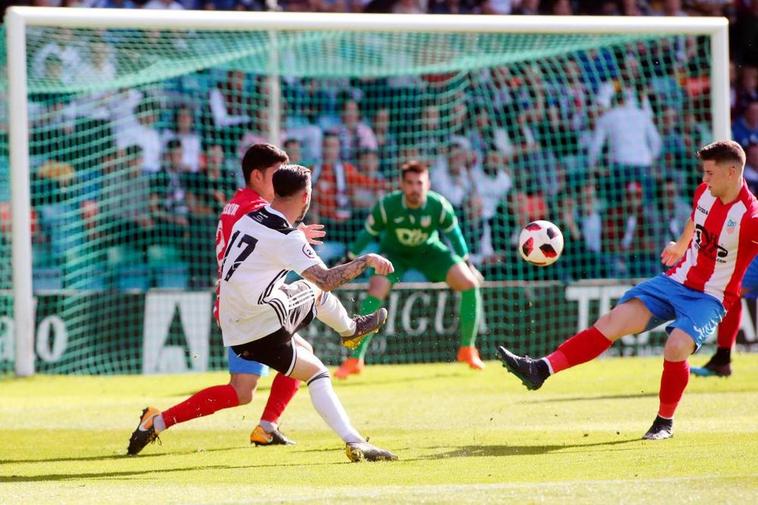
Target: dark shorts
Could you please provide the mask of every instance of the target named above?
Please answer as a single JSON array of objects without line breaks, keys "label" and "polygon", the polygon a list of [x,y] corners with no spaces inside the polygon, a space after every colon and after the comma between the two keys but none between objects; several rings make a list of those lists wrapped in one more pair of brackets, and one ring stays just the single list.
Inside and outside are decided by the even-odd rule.
[{"label": "dark shorts", "polygon": [[309,324],[315,316],[315,293],[311,285],[303,280],[291,284],[282,286],[280,291],[271,295],[282,300],[286,299],[287,313],[281,316],[282,327],[275,332],[257,340],[231,347],[234,354],[245,361],[253,361],[264,364],[288,376],[294,367],[297,351],[292,342],[292,338],[295,333]]}]

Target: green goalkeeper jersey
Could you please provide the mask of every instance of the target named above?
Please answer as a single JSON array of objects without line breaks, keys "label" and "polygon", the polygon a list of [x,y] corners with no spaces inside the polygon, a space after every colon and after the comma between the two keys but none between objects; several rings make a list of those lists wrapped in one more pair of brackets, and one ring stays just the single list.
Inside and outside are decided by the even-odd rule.
[{"label": "green goalkeeper jersey", "polygon": [[373,208],[365,223],[365,228],[349,248],[351,253],[358,254],[372,241],[379,238],[381,250],[408,257],[423,253],[427,246],[441,243],[440,232],[448,238],[455,253],[464,258],[469,252],[460,230],[452,205],[441,195],[432,191],[428,192],[425,203],[420,208],[408,208],[402,191],[395,191],[381,199]]}]

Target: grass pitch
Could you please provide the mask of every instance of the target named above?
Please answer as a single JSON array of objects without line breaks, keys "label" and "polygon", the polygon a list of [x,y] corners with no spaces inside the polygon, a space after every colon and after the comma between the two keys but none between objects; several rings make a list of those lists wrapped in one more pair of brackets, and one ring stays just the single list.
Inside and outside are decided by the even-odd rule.
[{"label": "grass pitch", "polygon": [[[673,440],[650,442],[639,440],[655,417],[661,358],[605,359],[571,370],[550,379],[539,392],[527,392],[516,379],[492,361],[483,373],[472,372],[458,364],[368,367],[364,374],[335,386],[358,431],[400,455],[397,463],[349,464],[339,439],[330,432],[312,408],[303,387],[283,417],[283,430],[298,442],[297,446],[256,448],[248,445],[248,435],[262,411],[271,377],[264,379],[253,403],[173,427],[138,457],[124,457],[129,436],[146,403],[165,409],[199,389],[226,381],[226,374],[110,377],[41,376],[23,380],[7,379],[0,381],[0,504],[99,504],[376,503],[564,503],[758,503],[758,355],[737,355],[730,379],[692,378],[677,416]],[[700,365],[706,355],[693,360]]]}]

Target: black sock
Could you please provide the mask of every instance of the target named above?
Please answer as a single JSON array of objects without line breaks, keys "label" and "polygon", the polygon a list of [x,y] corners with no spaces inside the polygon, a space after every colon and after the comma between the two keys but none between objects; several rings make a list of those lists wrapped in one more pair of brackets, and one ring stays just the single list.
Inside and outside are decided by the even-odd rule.
[{"label": "black sock", "polygon": [[654,423],[656,425],[662,425],[670,427],[674,426],[673,425],[673,419],[668,419],[664,418],[659,415],[657,415],[655,420]]},{"label": "black sock", "polygon": [[715,353],[711,359],[710,362],[715,365],[725,365],[731,363],[731,348],[726,348],[718,347]]}]

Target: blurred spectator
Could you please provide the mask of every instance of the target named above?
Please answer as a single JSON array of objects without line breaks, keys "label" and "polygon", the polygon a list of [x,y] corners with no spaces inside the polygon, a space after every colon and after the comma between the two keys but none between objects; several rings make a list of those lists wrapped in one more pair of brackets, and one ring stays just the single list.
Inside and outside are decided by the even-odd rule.
[{"label": "blurred spectator", "polygon": [[732,46],[734,51],[735,57],[738,63],[754,66],[758,66],[758,0],[751,0],[748,8],[741,12],[732,28]]},{"label": "blurred spectator", "polygon": [[114,57],[112,47],[101,39],[90,44],[89,49],[89,58],[87,62],[83,64],[79,71],[76,80],[84,84],[100,84],[112,81],[116,76],[116,68],[114,62]]},{"label": "blurred spectator", "polygon": [[481,7],[481,13],[483,14],[506,15],[511,14],[514,8],[520,5],[520,0],[483,0]]},{"label": "blurred spectator", "polygon": [[[354,208],[358,214],[362,214],[363,220],[367,217],[370,210],[373,206],[384,194],[384,187],[374,186],[364,186],[355,188],[352,197],[352,203]],[[379,159],[377,151],[365,148],[359,151],[357,167],[359,173],[376,180],[385,180],[379,169]]]},{"label": "blurred spectator", "polygon": [[116,140],[119,150],[131,145],[137,145],[141,147],[141,157],[143,161],[142,170],[147,173],[158,173],[161,169],[162,145],[159,132],[155,127],[158,115],[157,109],[158,105],[152,98],[146,97],[140,102],[135,112],[137,124],[116,134]]},{"label": "blurred spectator", "polygon": [[291,138],[287,138],[283,144],[283,148],[289,158],[289,163],[294,164],[309,166],[311,164],[307,164],[302,160],[301,151],[301,147],[300,143],[297,139]]},{"label": "blurred spectator", "polygon": [[758,100],[748,103],[744,113],[733,122],[732,128],[733,139],[745,147],[752,143],[758,142]]},{"label": "blurred spectator", "polygon": [[228,70],[225,80],[221,82],[209,92],[209,103],[213,128],[212,136],[223,144],[227,150],[236,143],[244,131],[251,129],[253,119],[250,115],[254,109],[252,99],[246,89],[247,81],[245,74],[237,70]]},{"label": "blurred spectator", "polygon": [[746,180],[749,187],[754,194],[758,193],[758,142],[751,142],[746,149],[746,164],[744,172],[744,177]]},{"label": "blurred spectator", "polygon": [[469,158],[469,145],[465,138],[459,137],[453,137],[446,154],[438,157],[431,171],[431,189],[443,195],[453,206],[459,214],[463,214],[464,208],[467,198],[473,191],[472,177],[469,172],[470,168],[468,164]]},{"label": "blurred spectator", "polygon": [[179,141],[182,153],[181,168],[181,172],[198,172],[200,168],[200,161],[202,153],[200,136],[195,127],[194,111],[188,106],[180,106],[174,112],[173,129],[164,131],[162,137],[164,144],[171,140],[175,139]]},{"label": "blurred spectator", "polygon": [[323,162],[313,168],[312,177],[314,189],[311,214],[313,221],[324,224],[331,240],[319,248],[319,255],[327,262],[341,257],[345,253],[346,244],[352,241],[362,225],[362,221],[354,216],[351,199],[355,191],[361,188],[383,188],[389,186],[380,179],[361,174],[353,165],[340,159],[341,148],[339,136],[335,133],[326,133],[323,140]]},{"label": "blurred spectator", "polygon": [[[39,78],[56,79],[65,84],[71,83],[76,77],[81,69],[83,62],[83,58],[77,46],[73,43],[74,37],[73,31],[68,28],[55,28],[44,33],[48,36],[44,39],[49,41],[37,51],[32,58],[31,67],[31,76]],[[59,66],[59,71],[54,70],[51,66]],[[49,74],[60,72],[55,78]]]},{"label": "blurred spectator", "polygon": [[476,247],[480,261],[487,262],[489,258],[495,255],[495,248],[493,244],[493,221],[500,206],[505,203],[512,188],[513,184],[510,173],[505,162],[503,154],[496,149],[491,148],[486,153],[482,166],[473,169],[473,178],[477,187],[477,192],[481,200],[482,211],[481,215],[483,223],[482,233]]},{"label": "blurred spectator", "polygon": [[674,178],[669,177],[664,179],[659,187],[659,204],[650,222],[655,228],[656,243],[661,251],[671,241],[678,240],[691,214],[691,205],[682,196],[679,185]]},{"label": "blurred spectator", "polygon": [[680,129],[680,114],[672,107],[665,107],[660,116],[662,145],[661,154],[661,172],[668,174],[675,174],[679,182],[683,184],[686,171],[690,167],[686,160],[691,156],[688,146],[689,143],[685,137],[685,133]]},{"label": "blurred spectator", "polygon": [[167,143],[163,165],[159,173],[152,176],[151,192],[150,199],[152,216],[157,228],[157,239],[161,245],[174,245],[182,252],[185,248],[185,240],[188,236],[189,228],[189,210],[186,198],[187,194],[182,166],[182,154],[181,141],[174,139]]},{"label": "blurred spectator", "polygon": [[356,100],[352,99],[348,99],[344,102],[341,116],[342,122],[337,130],[341,146],[341,158],[345,161],[353,163],[357,161],[357,154],[360,149],[367,149],[376,150],[378,147],[377,141],[373,131],[366,123],[362,121],[359,106]]},{"label": "blurred spectator", "polygon": [[189,263],[192,285],[198,287],[206,287],[214,284],[216,273],[215,251],[211,245],[215,239],[217,221],[225,204],[238,186],[235,179],[235,173],[229,170],[225,163],[225,154],[222,146],[216,144],[207,146],[204,158],[205,162],[199,172],[183,174],[183,184],[186,188],[186,200],[189,213],[189,253],[192,259]]},{"label": "blurred spectator", "polygon": [[194,216],[212,216],[214,220],[218,218],[225,204],[234,192],[238,185],[235,179],[235,174],[230,171],[225,161],[224,151],[221,145],[215,144],[207,147],[204,157],[205,162],[199,172],[191,173],[183,173],[182,182],[186,189],[186,199],[190,214]]},{"label": "blurred spectator", "polygon": [[142,6],[145,9],[156,9],[177,10],[181,10],[185,9],[184,5],[174,0],[150,0]]},{"label": "blurred spectator", "polygon": [[[414,137],[414,142],[419,146],[421,157],[428,162],[432,162],[439,156],[441,148],[444,146],[447,136],[442,127],[439,107],[435,105],[426,105],[422,108],[420,120],[417,128],[412,133]],[[417,159],[400,156],[400,160]]]},{"label": "blurred spectator", "polygon": [[139,7],[135,3],[130,0],[96,0],[91,6],[95,8],[118,8],[133,9]]},{"label": "blurred spectator", "polygon": [[576,175],[583,176],[587,174],[586,159],[586,149],[590,132],[590,105],[589,93],[583,80],[580,66],[575,60],[570,60],[564,63],[565,80],[549,88],[548,102],[546,111],[549,131],[560,148],[556,154],[567,171],[567,177],[571,177]]},{"label": "blurred spectator", "polygon": [[656,14],[663,16],[679,16],[679,17],[689,15],[682,8],[682,0],[661,0],[659,3],[659,9],[653,12]]},{"label": "blurred spectator", "polygon": [[426,9],[422,5],[421,0],[397,0],[391,10],[392,13],[397,14],[424,14]]},{"label": "blurred spectator", "polygon": [[150,183],[148,177],[143,172],[142,148],[138,145],[130,145],[105,163],[104,176],[100,198],[100,222],[108,245],[129,244],[141,248],[147,248],[148,238],[152,233],[154,225],[150,210]]},{"label": "blurred spectator", "polygon": [[[652,165],[660,154],[661,146],[661,138],[649,115],[638,106],[630,102],[623,91],[616,94],[618,103],[599,118],[596,124],[589,153],[589,166],[594,167],[598,164],[603,147],[608,140],[609,146],[608,160],[610,167],[610,174],[613,186],[618,183],[625,184],[631,181],[641,182],[645,201],[650,202],[653,197],[653,188]],[[613,188],[604,188],[610,191],[609,198],[619,200],[613,196]]]},{"label": "blurred spectator", "polygon": [[750,103],[758,101],[758,67],[745,65],[740,68],[734,91],[734,103],[736,116],[744,113]]},{"label": "blurred spectator", "polygon": [[584,177],[577,182],[563,194],[561,209],[561,222],[564,229],[566,250],[565,252],[569,270],[568,277],[581,279],[602,277],[608,275],[609,267],[603,254],[603,220],[594,182],[589,178]]},{"label": "blurred spectator", "polygon": [[480,106],[473,109],[473,118],[471,127],[467,132],[466,136],[478,160],[483,160],[486,154],[491,150],[497,150],[504,154],[507,160],[512,157],[514,149],[506,130],[498,125],[490,115],[486,107]]},{"label": "blurred spectator", "polygon": [[654,230],[649,210],[643,203],[643,190],[640,182],[634,181],[626,184],[625,190],[621,204],[611,208],[607,211],[605,228],[604,247],[614,258],[614,270],[611,274],[617,277],[648,277],[660,270],[658,256],[660,252],[654,236]]},{"label": "blurred spectator", "polygon": [[384,178],[391,179],[396,176],[395,169],[399,160],[398,143],[395,133],[391,129],[391,113],[389,107],[380,107],[375,113],[372,126],[377,143],[377,155],[379,159],[380,172]]}]

